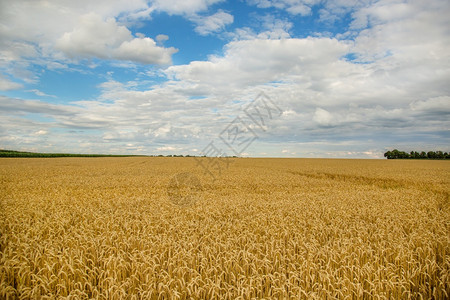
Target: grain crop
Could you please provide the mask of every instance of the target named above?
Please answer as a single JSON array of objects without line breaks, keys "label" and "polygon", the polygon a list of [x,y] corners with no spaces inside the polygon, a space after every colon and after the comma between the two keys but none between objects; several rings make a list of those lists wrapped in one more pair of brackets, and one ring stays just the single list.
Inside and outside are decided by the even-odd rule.
[{"label": "grain crop", "polygon": [[[307,299],[448,299],[450,295],[450,216],[449,187],[450,163],[446,161],[383,160],[279,159],[235,158],[215,181],[199,167],[193,158],[135,157],[131,158],[0,158],[0,299]],[[188,193],[192,196],[190,205],[177,205],[171,199],[170,183],[176,174],[190,174],[199,181]]]}]

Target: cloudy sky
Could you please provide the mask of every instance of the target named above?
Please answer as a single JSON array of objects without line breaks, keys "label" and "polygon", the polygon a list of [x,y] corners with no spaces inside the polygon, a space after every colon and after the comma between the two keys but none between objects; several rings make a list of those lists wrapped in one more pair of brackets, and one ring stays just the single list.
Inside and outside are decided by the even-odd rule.
[{"label": "cloudy sky", "polygon": [[[450,151],[450,2],[446,0],[225,0],[47,0],[0,0],[0,148],[44,152],[145,154],[201,154],[213,148],[229,155],[236,153],[246,156],[378,158],[388,149]],[[259,101],[277,109],[264,111],[260,105],[261,117],[265,123],[262,127],[247,115],[259,94]],[[238,127],[240,136],[229,133]]]}]

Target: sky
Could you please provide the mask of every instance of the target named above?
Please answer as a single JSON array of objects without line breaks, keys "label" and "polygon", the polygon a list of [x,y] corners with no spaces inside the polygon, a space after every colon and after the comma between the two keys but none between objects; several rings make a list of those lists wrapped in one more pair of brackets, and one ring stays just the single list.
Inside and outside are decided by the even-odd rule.
[{"label": "sky", "polygon": [[162,155],[228,155],[270,157],[382,158],[384,152],[395,148],[405,151],[450,151],[450,2],[446,0],[239,0],[232,1],[212,0],[47,0],[0,0],[0,149],[46,152]]}]

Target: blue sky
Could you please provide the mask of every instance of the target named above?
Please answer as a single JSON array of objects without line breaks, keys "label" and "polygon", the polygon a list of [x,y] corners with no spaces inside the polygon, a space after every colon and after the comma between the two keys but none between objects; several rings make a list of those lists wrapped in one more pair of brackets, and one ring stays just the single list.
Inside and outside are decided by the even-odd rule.
[{"label": "blue sky", "polygon": [[[222,139],[225,130],[238,117],[244,120],[243,138],[253,132],[257,138],[238,154],[243,156],[380,158],[387,149],[449,151],[450,107],[450,21],[450,3],[445,0],[424,1],[386,0],[251,0],[231,1],[209,0],[48,1],[0,0],[0,148],[44,152],[145,154],[182,154],[201,155],[211,141],[229,155],[236,150]],[[279,109],[262,130],[245,113],[262,92]]]}]

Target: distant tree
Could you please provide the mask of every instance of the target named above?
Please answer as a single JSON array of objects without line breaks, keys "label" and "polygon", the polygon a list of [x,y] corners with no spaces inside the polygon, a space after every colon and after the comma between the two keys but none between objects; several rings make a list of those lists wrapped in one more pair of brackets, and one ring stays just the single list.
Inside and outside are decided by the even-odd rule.
[{"label": "distant tree", "polygon": [[421,151],[420,153],[416,151],[412,151],[408,153],[409,152],[399,151],[398,149],[394,149],[394,150],[385,152],[384,155],[387,159],[450,159],[450,154],[449,152],[437,151],[431,151],[427,152]]},{"label": "distant tree", "polygon": [[420,154],[416,151],[411,151],[410,154],[410,158],[413,159],[418,159],[420,158]]},{"label": "distant tree", "polygon": [[398,159],[399,157],[399,151],[396,149],[395,148],[392,152],[392,158],[394,159]]},{"label": "distant tree", "polygon": [[393,157],[392,151],[388,151],[384,153],[384,157],[386,157],[388,159],[392,159],[393,158],[392,155]]},{"label": "distant tree", "polygon": [[436,157],[436,153],[434,151],[430,151],[427,153],[427,157],[430,159],[435,159]]},{"label": "distant tree", "polygon": [[410,157],[410,156],[407,152],[401,151],[399,151],[399,157],[397,158],[404,159],[409,159]]}]

